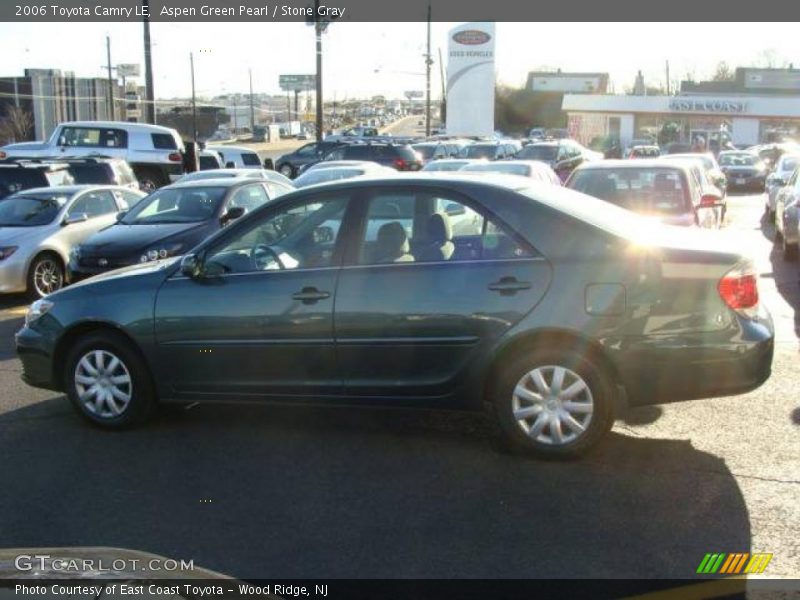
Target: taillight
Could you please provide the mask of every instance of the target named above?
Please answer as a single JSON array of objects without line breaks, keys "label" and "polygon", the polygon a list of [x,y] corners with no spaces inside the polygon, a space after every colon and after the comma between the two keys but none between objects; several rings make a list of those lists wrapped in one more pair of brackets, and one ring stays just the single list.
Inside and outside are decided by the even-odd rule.
[{"label": "taillight", "polygon": [[400,170],[405,169],[407,165],[406,161],[403,159],[394,159],[393,164],[394,168]]},{"label": "taillight", "polygon": [[736,311],[743,311],[747,313],[758,306],[759,299],[757,283],[759,277],[750,263],[743,263],[735,267],[723,276],[717,285],[720,296],[727,306]]},{"label": "taillight", "polygon": [[6,152],[0,151],[0,159],[5,159],[7,156]]},{"label": "taillight", "polygon": [[170,161],[177,162],[182,162],[182,156],[179,152],[174,152],[169,154],[168,158]]}]

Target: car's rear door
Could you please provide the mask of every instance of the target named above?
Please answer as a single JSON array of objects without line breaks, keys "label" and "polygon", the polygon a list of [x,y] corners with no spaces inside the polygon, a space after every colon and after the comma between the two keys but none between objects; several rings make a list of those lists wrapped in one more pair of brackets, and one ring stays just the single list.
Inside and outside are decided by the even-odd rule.
[{"label": "car's rear door", "polygon": [[[354,241],[338,283],[334,322],[338,359],[348,396],[444,396],[452,393],[474,359],[538,304],[548,286],[551,274],[550,265],[505,223],[481,210],[479,203],[458,194],[436,188],[380,187],[359,198],[360,226],[352,231]],[[443,218],[458,217],[458,232],[442,231]]]}]

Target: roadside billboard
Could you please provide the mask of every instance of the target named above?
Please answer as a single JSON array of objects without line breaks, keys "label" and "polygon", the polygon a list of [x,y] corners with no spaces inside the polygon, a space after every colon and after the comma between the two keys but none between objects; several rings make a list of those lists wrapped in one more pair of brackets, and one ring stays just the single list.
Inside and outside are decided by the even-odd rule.
[{"label": "roadside billboard", "polygon": [[451,30],[448,37],[447,94],[446,130],[448,134],[459,135],[476,135],[489,136],[494,133],[495,65],[495,25],[491,22],[473,22],[463,24]]}]

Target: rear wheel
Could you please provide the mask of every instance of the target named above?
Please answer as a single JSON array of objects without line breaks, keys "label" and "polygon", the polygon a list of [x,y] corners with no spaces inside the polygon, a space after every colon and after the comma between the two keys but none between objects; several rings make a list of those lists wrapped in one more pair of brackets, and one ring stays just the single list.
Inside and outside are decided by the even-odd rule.
[{"label": "rear wheel", "polygon": [[61,260],[58,256],[51,253],[45,253],[36,257],[31,264],[28,274],[27,290],[29,295],[35,298],[40,298],[59,290],[63,287],[65,279],[64,267]]},{"label": "rear wheel", "polygon": [[279,167],[278,172],[290,179],[294,177],[294,169],[290,164],[286,163]]},{"label": "rear wheel", "polygon": [[586,452],[604,437],[613,424],[613,386],[603,369],[576,350],[568,349],[543,349],[520,355],[504,368],[492,390],[490,400],[507,443],[513,449],[545,458],[571,458]]},{"label": "rear wheel", "polygon": [[784,259],[788,261],[793,262],[797,260],[798,256],[798,244],[788,243],[784,234],[781,237],[781,243],[783,255]]},{"label": "rear wheel", "polygon": [[96,332],[79,339],[68,355],[64,379],[68,397],[80,414],[93,423],[111,429],[125,428],[142,422],[150,415],[155,404],[155,393],[147,367],[137,350],[122,336],[109,332]]}]

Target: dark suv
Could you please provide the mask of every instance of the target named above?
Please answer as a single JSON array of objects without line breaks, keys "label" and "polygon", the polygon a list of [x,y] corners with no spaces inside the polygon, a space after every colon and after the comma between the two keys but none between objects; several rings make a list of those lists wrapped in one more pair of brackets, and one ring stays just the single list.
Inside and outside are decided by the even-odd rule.
[{"label": "dark suv", "polygon": [[402,145],[387,143],[370,143],[366,144],[356,144],[346,145],[336,149],[326,155],[323,161],[345,160],[371,161],[401,171],[416,171],[422,169],[423,163],[420,155],[408,144]]},{"label": "dark suv", "polygon": [[75,180],[65,163],[45,163],[26,161],[10,161],[0,164],[0,199],[26,189],[74,184]]},{"label": "dark suv", "polygon": [[324,141],[306,144],[288,154],[283,155],[275,161],[275,170],[287,177],[292,178],[296,177],[303,166],[316,163],[320,161],[329,153],[343,144],[340,142],[328,142]]}]

